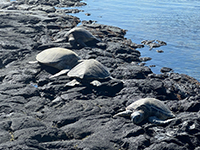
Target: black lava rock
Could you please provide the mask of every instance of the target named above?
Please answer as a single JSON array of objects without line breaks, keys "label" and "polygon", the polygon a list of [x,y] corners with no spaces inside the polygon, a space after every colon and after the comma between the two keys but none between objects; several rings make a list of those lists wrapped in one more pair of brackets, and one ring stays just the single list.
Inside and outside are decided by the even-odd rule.
[{"label": "black lava rock", "polygon": [[[18,0],[13,2],[3,1],[0,2],[0,53],[0,69],[1,67],[0,77],[0,149],[8,149],[53,150],[57,149],[82,150],[92,150],[103,149],[107,150],[118,149],[186,149],[199,149],[200,145],[200,122],[199,118],[200,96],[200,83],[193,78],[183,74],[175,73],[169,73],[171,69],[162,67],[163,74],[155,74],[144,63],[138,64],[146,59],[140,58],[140,52],[134,48],[142,48],[144,45],[132,43],[132,41],[124,38],[126,31],[117,27],[98,24],[91,20],[82,22],[82,25],[101,41],[96,46],[80,48],[71,48],[67,40],[56,41],[61,38],[71,29],[79,24],[81,19],[66,14],[67,10],[56,9],[57,7],[82,6],[87,4],[78,0]],[[66,75],[50,79],[50,76],[58,72],[58,70],[37,63],[33,65],[27,62],[35,60],[35,56],[41,51],[53,47],[61,47],[68,48],[74,51],[83,59],[95,59],[102,63],[109,70],[111,75],[110,79],[102,79],[100,85],[92,85],[88,83],[82,83],[71,86],[65,85],[72,80]],[[132,123],[129,117],[120,117],[114,120],[113,115],[125,109],[125,107],[134,101],[146,97],[151,97],[160,99],[173,111],[176,116],[173,121],[165,125],[156,126],[146,122],[141,125],[136,125]],[[143,44],[149,44],[154,42],[152,47],[167,45],[164,41],[144,41]],[[80,12],[77,8],[74,12]]]}]

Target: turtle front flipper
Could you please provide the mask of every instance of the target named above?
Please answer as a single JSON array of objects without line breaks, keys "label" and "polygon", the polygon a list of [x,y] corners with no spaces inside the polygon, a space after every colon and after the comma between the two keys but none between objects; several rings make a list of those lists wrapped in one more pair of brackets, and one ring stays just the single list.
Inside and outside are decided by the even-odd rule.
[{"label": "turtle front flipper", "polygon": [[102,85],[102,83],[101,82],[97,80],[93,80],[93,81],[89,83],[92,85],[98,87]]},{"label": "turtle front flipper", "polygon": [[37,64],[39,62],[37,61],[30,61],[27,63],[32,64]]},{"label": "turtle front flipper", "polygon": [[83,47],[87,47],[87,46],[81,39],[77,39],[77,43],[79,44]]},{"label": "turtle front flipper", "polygon": [[71,80],[73,81],[68,82],[65,86],[66,87],[67,86],[68,87],[72,87],[81,85],[81,83],[75,79]]},{"label": "turtle front flipper", "polygon": [[118,116],[123,116],[121,117],[125,116],[129,116],[133,113],[132,112],[131,110],[125,110],[127,111],[120,112],[113,116],[113,118],[116,118]]},{"label": "turtle front flipper", "polygon": [[49,77],[50,78],[52,78],[57,77],[61,75],[66,74],[69,72],[69,69],[64,69],[59,72]]},{"label": "turtle front flipper", "polygon": [[175,119],[171,119],[163,120],[159,119],[155,116],[152,116],[148,118],[149,122],[153,123],[151,124],[160,125],[167,124],[174,120]]}]

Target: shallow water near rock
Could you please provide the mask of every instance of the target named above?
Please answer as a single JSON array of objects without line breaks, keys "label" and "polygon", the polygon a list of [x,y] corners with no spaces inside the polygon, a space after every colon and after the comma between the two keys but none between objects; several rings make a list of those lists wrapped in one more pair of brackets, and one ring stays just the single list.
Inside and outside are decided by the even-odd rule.
[{"label": "shallow water near rock", "polygon": [[[145,56],[152,57],[151,61],[146,62],[146,66],[154,65],[157,67],[152,67],[152,71],[159,74],[162,67],[167,67],[172,68],[174,72],[183,73],[191,76],[195,78],[200,81],[200,67],[199,63],[200,57],[199,55],[200,43],[199,44],[200,38],[199,36],[200,32],[200,15],[199,11],[200,5],[200,1],[194,0],[191,1],[187,0],[172,0],[168,1],[166,0],[162,1],[156,0],[149,1],[145,0],[125,1],[116,0],[112,1],[107,0],[103,0],[100,2],[96,0],[85,0],[87,5],[77,9],[81,9],[85,11],[74,15],[79,17],[83,20],[94,20],[98,22],[98,23],[116,26],[127,30],[126,38],[130,39],[134,42],[138,44],[143,40],[152,40],[156,39],[161,40],[167,42],[167,45],[149,51],[149,47],[145,46],[144,48],[138,49],[145,58]],[[155,50],[163,50],[165,53],[159,53]],[[85,15],[86,13],[91,15]]]}]

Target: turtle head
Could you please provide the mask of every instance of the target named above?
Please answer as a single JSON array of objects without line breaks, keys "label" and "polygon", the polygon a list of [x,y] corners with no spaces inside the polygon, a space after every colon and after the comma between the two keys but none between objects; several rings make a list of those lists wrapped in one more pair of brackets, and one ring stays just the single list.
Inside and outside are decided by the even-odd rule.
[{"label": "turtle head", "polygon": [[144,113],[140,111],[136,111],[131,114],[131,119],[133,123],[138,124],[144,120]]},{"label": "turtle head", "polygon": [[70,45],[74,46],[75,43],[75,39],[73,35],[71,33],[68,37],[68,41],[70,44]]}]

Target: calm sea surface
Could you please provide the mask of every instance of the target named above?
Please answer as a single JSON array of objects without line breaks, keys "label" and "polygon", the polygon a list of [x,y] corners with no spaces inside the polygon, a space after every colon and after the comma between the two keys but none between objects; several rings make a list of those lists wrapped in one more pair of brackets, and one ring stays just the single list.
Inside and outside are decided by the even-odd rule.
[{"label": "calm sea surface", "polygon": [[[200,0],[134,0],[130,1],[114,0],[84,0],[88,4],[78,9],[86,10],[77,14],[71,14],[80,17],[81,20],[94,20],[98,23],[109,25],[117,26],[127,30],[126,38],[130,39],[134,42],[139,44],[143,40],[152,40],[156,39],[165,41],[168,44],[159,48],[154,49],[150,51],[148,47],[138,49],[141,53],[143,57],[147,56],[152,58],[152,60],[147,62],[146,66],[153,65],[157,66],[151,68],[154,73],[160,73],[161,67],[168,67],[173,68],[174,72],[183,73],[191,76],[195,78],[200,81],[200,12]],[[163,53],[157,53],[156,49],[165,51]],[[90,16],[86,16],[85,13],[90,13]]]}]

